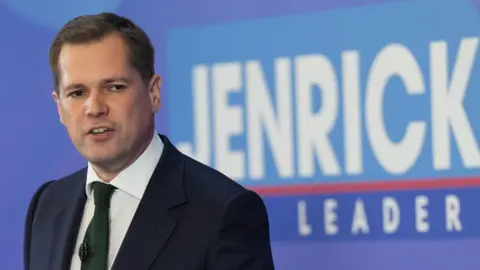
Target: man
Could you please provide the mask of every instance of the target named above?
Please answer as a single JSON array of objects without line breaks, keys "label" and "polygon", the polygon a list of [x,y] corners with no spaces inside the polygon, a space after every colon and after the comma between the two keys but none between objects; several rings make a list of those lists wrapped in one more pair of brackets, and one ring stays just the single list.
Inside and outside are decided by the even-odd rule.
[{"label": "man", "polygon": [[25,269],[32,270],[102,269],[127,270],[186,269],[239,270],[274,269],[270,245],[268,217],[262,200],[257,194],[244,188],[220,173],[180,153],[165,136],[155,133],[154,116],[161,106],[160,92],[161,78],[154,73],[154,51],[147,35],[131,21],[111,13],[79,17],[67,23],[57,34],[50,51],[50,63],[54,77],[55,89],[52,94],[57,105],[60,121],[65,127],[75,147],[88,161],[87,167],[58,180],[47,182],[38,189],[31,201],[26,220],[24,250]]}]

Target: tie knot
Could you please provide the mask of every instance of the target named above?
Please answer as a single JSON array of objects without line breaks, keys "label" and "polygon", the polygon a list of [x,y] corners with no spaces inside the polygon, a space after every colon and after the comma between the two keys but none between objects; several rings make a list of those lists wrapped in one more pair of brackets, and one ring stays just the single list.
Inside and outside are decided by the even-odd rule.
[{"label": "tie knot", "polygon": [[92,186],[94,193],[94,200],[95,206],[97,206],[109,208],[110,206],[110,199],[113,193],[113,192],[116,188],[112,185],[103,183],[104,182],[93,182]]}]

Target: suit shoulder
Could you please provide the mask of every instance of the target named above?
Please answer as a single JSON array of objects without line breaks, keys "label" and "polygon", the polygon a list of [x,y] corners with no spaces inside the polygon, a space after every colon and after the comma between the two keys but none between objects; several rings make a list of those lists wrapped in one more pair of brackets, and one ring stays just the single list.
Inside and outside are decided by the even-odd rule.
[{"label": "suit shoulder", "polygon": [[80,178],[85,178],[87,173],[87,167],[84,167],[72,173],[62,177],[61,177],[55,181],[61,183],[67,183],[69,182],[78,180]]},{"label": "suit shoulder", "polygon": [[247,192],[247,189],[235,181],[219,171],[185,155],[186,158],[184,170],[185,189],[191,194],[196,194],[202,197],[206,197],[210,200],[214,200],[215,202],[223,204],[228,202],[231,198],[240,193]]},{"label": "suit shoulder", "polygon": [[43,189],[42,194],[42,201],[47,202],[54,203],[59,202],[65,198],[76,186],[82,183],[82,179],[84,180],[86,176],[86,167],[75,172],[57,179],[49,181],[42,185],[39,189],[41,188]]},{"label": "suit shoulder", "polygon": [[30,212],[34,212],[39,201],[42,197],[47,189],[53,182],[54,184],[54,180],[50,180],[41,184],[35,191],[30,200],[28,211],[30,214]]},{"label": "suit shoulder", "polygon": [[87,168],[83,168],[81,169],[76,171],[68,175],[59,178],[53,181],[52,186],[53,187],[55,187],[55,189],[60,188],[60,189],[67,188],[71,187],[72,185],[76,185],[80,182],[84,181],[86,178]]}]

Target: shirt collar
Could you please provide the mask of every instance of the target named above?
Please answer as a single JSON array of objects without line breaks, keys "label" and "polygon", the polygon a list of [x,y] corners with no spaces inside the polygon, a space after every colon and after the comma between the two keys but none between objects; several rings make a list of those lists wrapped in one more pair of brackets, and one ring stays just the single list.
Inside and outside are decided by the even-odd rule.
[{"label": "shirt collar", "polygon": [[[156,132],[155,132],[149,145],[139,158],[132,164],[117,175],[110,183],[110,184],[134,197],[141,200],[152,175],[159,161],[164,146],[162,141]],[[85,190],[88,197],[91,197],[91,184],[96,181],[102,181],[89,162],[88,164],[86,184]]]}]

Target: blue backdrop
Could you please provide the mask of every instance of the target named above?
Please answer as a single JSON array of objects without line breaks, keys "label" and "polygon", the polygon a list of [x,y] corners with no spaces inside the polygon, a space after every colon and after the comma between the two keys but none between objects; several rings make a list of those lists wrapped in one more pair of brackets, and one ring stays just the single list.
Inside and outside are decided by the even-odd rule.
[{"label": "blue backdrop", "polygon": [[480,99],[479,0],[345,0],[341,1],[289,0],[240,1],[198,0],[153,1],[111,0],[64,1],[60,0],[0,0],[0,80],[0,121],[4,131],[0,136],[1,191],[0,269],[21,269],[23,222],[30,197],[40,184],[72,172],[85,164],[72,145],[58,118],[55,105],[51,97],[52,83],[48,63],[48,48],[57,30],[70,18],[83,14],[112,11],[129,16],[149,33],[157,49],[156,71],[164,77],[163,97],[164,106],[157,118],[159,131],[167,133],[182,151],[260,192],[264,196],[270,214],[274,254],[277,269],[476,269],[480,266],[480,216],[480,151],[477,138],[480,131],[480,112],[477,104]]}]

